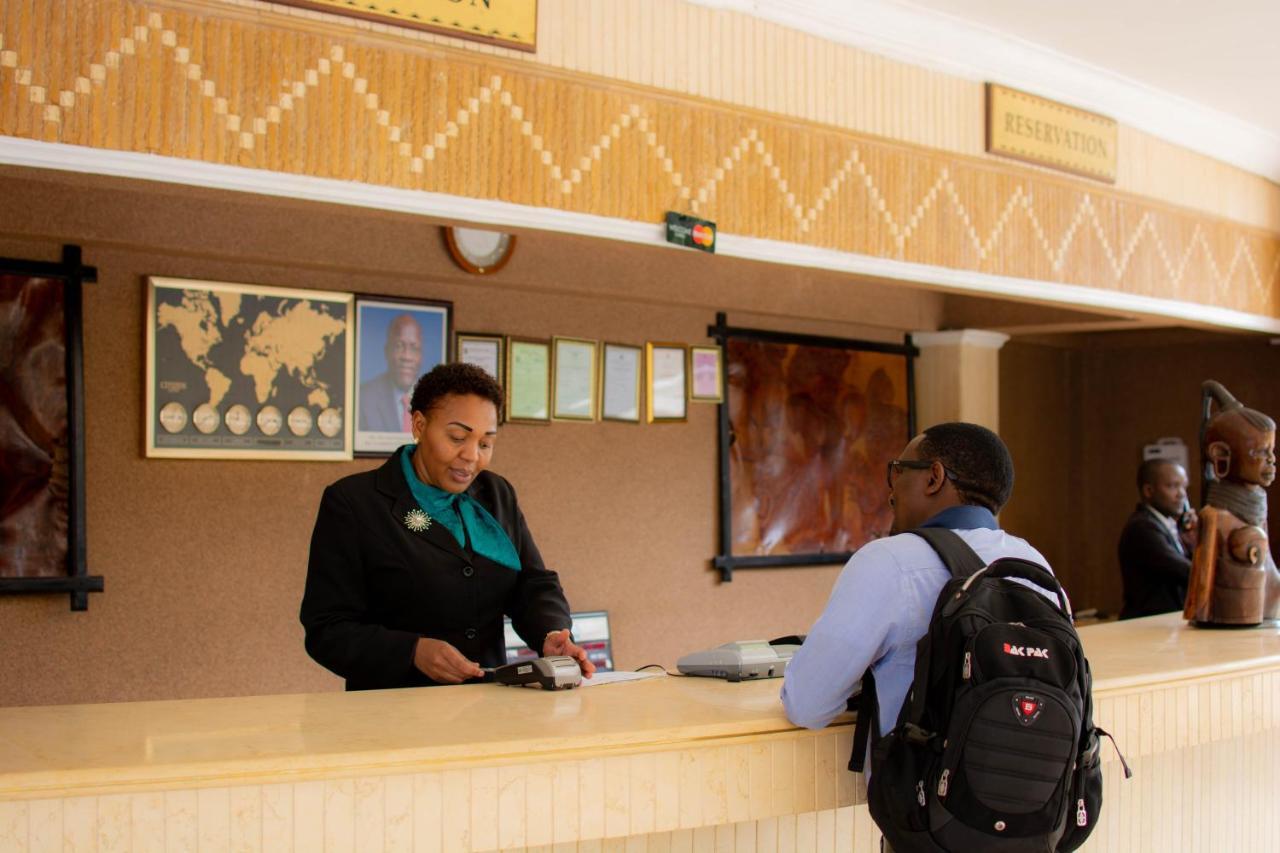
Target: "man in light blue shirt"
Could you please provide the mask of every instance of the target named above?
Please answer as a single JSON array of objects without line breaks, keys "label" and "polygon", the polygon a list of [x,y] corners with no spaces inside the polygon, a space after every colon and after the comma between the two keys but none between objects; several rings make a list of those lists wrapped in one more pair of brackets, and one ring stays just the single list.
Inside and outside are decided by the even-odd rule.
[{"label": "man in light blue shirt", "polygon": [[1012,460],[1004,443],[992,431],[974,424],[948,423],[931,427],[912,440],[887,469],[894,520],[891,536],[868,543],[854,554],[841,572],[825,609],[787,667],[781,696],[788,718],[797,725],[815,729],[825,727],[842,711],[863,673],[870,667],[875,677],[881,736],[893,729],[914,675],[916,643],[927,631],[937,596],[951,574],[926,540],[905,532],[918,527],[944,527],[955,531],[988,563],[1000,557],[1019,557],[1049,568],[1046,559],[1025,541],[1001,531],[995,517],[1009,498],[1014,480]]}]

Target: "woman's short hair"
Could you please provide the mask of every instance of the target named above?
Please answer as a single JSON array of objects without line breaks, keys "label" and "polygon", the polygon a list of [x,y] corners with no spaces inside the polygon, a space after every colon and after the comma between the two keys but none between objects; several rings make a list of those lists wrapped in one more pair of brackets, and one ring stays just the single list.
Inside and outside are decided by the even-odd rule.
[{"label": "woman's short hair", "polygon": [[502,386],[488,373],[476,365],[464,363],[441,363],[420,377],[415,386],[410,403],[411,410],[426,414],[445,397],[451,395],[473,395],[491,401],[501,417],[504,396]]}]

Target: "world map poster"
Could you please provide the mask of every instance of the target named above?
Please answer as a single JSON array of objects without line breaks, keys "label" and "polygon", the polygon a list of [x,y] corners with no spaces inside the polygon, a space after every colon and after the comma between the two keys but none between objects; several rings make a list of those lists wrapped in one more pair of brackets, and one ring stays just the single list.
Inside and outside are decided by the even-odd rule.
[{"label": "world map poster", "polygon": [[147,455],[152,457],[269,458],[349,460],[352,456],[351,406],[353,373],[352,294],[155,277],[148,279],[147,365]]}]

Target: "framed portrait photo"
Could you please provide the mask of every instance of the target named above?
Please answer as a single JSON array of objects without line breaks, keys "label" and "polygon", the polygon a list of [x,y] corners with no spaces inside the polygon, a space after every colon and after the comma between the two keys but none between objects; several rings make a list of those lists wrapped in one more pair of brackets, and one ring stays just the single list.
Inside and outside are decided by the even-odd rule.
[{"label": "framed portrait photo", "polygon": [[597,381],[597,341],[563,337],[553,337],[553,419],[558,420],[595,422],[597,413],[596,395]]},{"label": "framed portrait photo", "polygon": [[146,456],[151,457],[239,459],[348,460],[352,454],[352,294],[200,280],[150,277],[148,281],[146,337]]},{"label": "framed portrait photo", "polygon": [[461,363],[473,364],[480,367],[488,373],[500,384],[505,384],[505,339],[502,335],[467,332],[457,332],[455,337],[454,360]]},{"label": "framed portrait photo", "polygon": [[640,423],[643,404],[641,392],[643,372],[642,347],[606,342],[603,346],[601,373],[601,419],[636,423]]},{"label": "framed portrait photo", "polygon": [[687,351],[685,344],[649,342],[645,344],[647,381],[647,419],[649,423],[684,421],[687,417],[687,377],[686,373]]},{"label": "framed portrait photo", "polygon": [[722,349],[717,346],[690,346],[689,353],[690,400],[700,402],[719,403],[723,401],[722,370]]},{"label": "framed portrait photo", "polygon": [[356,325],[355,453],[359,455],[388,455],[402,445],[412,441],[410,402],[417,379],[437,365],[449,360],[450,352],[452,303],[432,300],[413,300],[361,295],[355,299]]},{"label": "framed portrait photo", "polygon": [[506,420],[515,423],[546,424],[550,422],[551,410],[551,347],[549,341],[510,337],[507,344]]}]

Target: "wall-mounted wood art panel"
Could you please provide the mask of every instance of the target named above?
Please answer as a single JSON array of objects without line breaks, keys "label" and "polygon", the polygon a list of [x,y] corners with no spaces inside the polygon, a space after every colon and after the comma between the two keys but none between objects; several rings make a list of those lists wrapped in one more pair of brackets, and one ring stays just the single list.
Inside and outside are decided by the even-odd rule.
[{"label": "wall-mounted wood art panel", "polygon": [[848,132],[492,57],[416,44],[384,34],[352,34],[310,20],[254,8],[107,0],[87,6],[69,1],[0,0],[0,134],[555,208],[654,223],[668,210],[685,210],[713,220],[726,232],[936,265],[1214,305],[1266,316],[1280,316],[1280,240],[1273,234],[1028,169],[896,144]]},{"label": "wall-mounted wood art panel", "polygon": [[845,563],[864,543],[887,534],[893,521],[885,466],[914,432],[912,358],[919,353],[909,344],[895,345],[727,326],[725,314],[717,314],[717,323],[707,330],[725,349],[726,404],[720,410],[720,552],[712,561],[727,582],[735,569]]},{"label": "wall-mounted wood art panel", "polygon": [[86,562],[85,453],[82,285],[97,280],[96,268],[83,266],[79,246],[64,246],[61,263],[0,258],[0,594],[70,593],[72,611],[88,609],[88,593],[104,591],[103,577],[89,575]]}]

